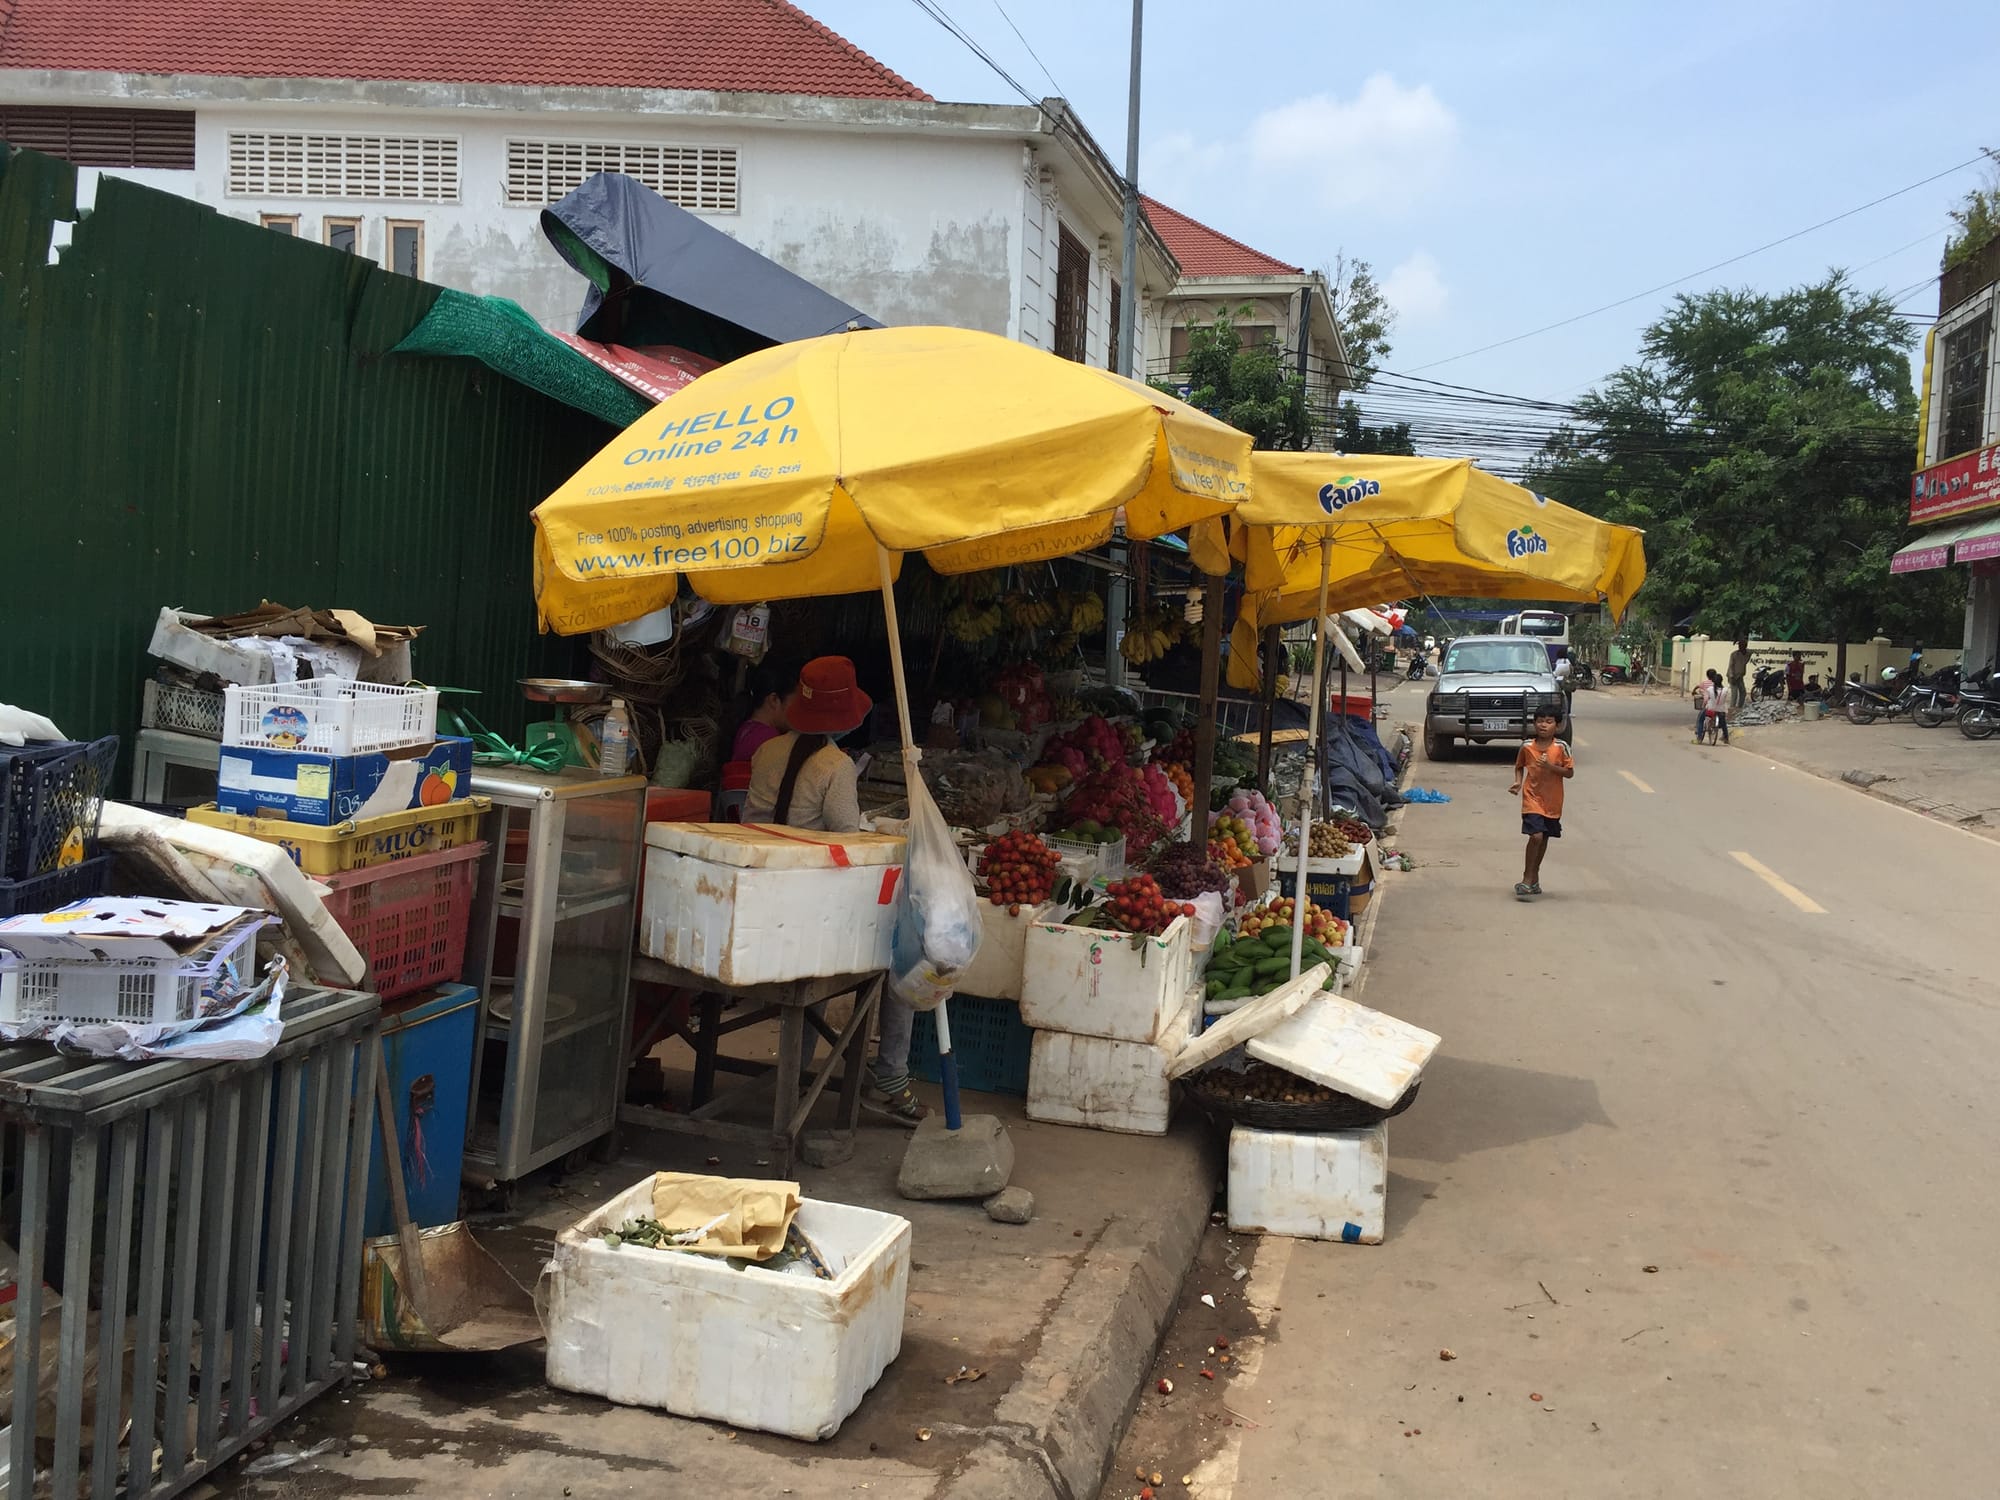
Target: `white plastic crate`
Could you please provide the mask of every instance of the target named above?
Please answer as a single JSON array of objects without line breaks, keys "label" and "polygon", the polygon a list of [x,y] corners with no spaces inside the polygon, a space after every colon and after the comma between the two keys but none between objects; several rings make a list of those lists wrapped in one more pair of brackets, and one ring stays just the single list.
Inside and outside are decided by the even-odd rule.
[{"label": "white plastic crate", "polygon": [[227,687],[223,743],[233,747],[304,750],[336,755],[378,752],[431,744],[436,738],[438,691],[432,688],[356,682],[338,678],[317,678],[280,685]]},{"label": "white plastic crate", "polygon": [[260,929],[275,919],[267,918],[230,927],[185,956],[161,958],[89,959],[30,958],[0,950],[0,1024],[33,1025],[56,1021],[117,1022],[135,1025],[167,1025],[193,1020],[199,1015],[204,993],[231,963],[247,987],[256,983],[254,942]]},{"label": "white plastic crate", "polygon": [[1048,847],[1062,858],[1066,870],[1079,884],[1088,884],[1099,876],[1112,881],[1126,875],[1126,839],[1122,834],[1115,840],[1101,843],[1083,839],[1071,839],[1060,834],[1044,833],[1043,838]]}]

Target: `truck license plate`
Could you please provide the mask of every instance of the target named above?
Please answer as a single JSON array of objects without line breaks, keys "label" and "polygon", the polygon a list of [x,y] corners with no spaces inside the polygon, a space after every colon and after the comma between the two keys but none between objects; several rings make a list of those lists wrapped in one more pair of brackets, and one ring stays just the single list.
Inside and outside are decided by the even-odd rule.
[{"label": "truck license plate", "polygon": [[1481,728],[1490,731],[1507,731],[1514,727],[1511,720],[1503,718],[1488,718],[1481,721]]}]

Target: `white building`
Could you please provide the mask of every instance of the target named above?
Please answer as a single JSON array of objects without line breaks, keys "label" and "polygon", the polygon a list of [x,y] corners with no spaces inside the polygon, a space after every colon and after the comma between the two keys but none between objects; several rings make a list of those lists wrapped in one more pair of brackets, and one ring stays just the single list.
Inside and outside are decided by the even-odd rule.
[{"label": "white building", "polygon": [[[0,138],[134,178],[285,232],[313,237],[446,286],[514,299],[548,327],[573,327],[584,287],[542,236],[538,211],[600,169],[624,172],[884,323],[940,323],[989,330],[1098,365],[1113,365],[1122,213],[1118,173],[1061,100],[1035,107],[941,104],[782,0],[651,0],[642,7],[578,0],[553,8],[527,0],[388,0],[361,10],[317,0],[270,8],[223,0],[173,0],[171,21],[138,0],[8,0],[0,5]],[[1179,268],[1158,234],[1146,228],[1140,254],[1142,311],[1174,287]]]}]

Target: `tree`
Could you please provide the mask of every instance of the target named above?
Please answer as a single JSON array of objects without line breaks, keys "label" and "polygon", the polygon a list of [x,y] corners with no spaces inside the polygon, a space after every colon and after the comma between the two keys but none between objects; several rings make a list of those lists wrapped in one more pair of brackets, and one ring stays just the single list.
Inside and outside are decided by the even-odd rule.
[{"label": "tree", "polygon": [[1336,415],[1337,446],[1341,452],[1414,456],[1416,452],[1411,437],[1411,425],[1407,421],[1379,426],[1365,425],[1360,407],[1351,399],[1342,402]]},{"label": "tree", "polygon": [[2000,232],[2000,151],[1982,147],[1987,167],[1987,179],[1984,184],[1969,191],[1959,207],[1949,211],[1957,228],[1947,241],[1944,257],[1944,269],[1949,270],[1981,249]]},{"label": "tree", "polygon": [[[1245,349],[1228,308],[1219,308],[1212,323],[1189,322],[1189,349],[1183,371],[1187,401],[1252,437],[1255,448],[1304,450],[1311,445],[1313,430],[1306,404],[1304,380],[1297,374],[1286,372],[1277,344],[1268,341]],[[1156,388],[1168,394],[1181,394],[1173,382],[1155,381]],[[1238,310],[1239,317],[1251,311],[1247,306]]]},{"label": "tree", "polygon": [[[1388,336],[1394,328],[1397,315],[1375,278],[1369,261],[1348,258],[1343,250],[1338,252],[1332,265],[1321,269],[1333,306],[1335,324],[1351,371],[1347,389],[1356,392],[1364,391],[1393,348]],[[1363,449],[1357,451],[1396,451],[1385,449]]]},{"label": "tree", "polygon": [[1549,438],[1529,483],[1607,519],[1646,529],[1648,611],[1718,636],[1847,637],[1877,632],[1934,639],[1956,634],[1963,582],[1942,574],[1890,575],[1889,557],[1906,539],[1916,411],[1909,366],[1910,333],[1885,296],[1859,293],[1840,271],[1777,296],[1729,290],[1682,296],[1642,337],[1641,360],[1621,369],[1579,403],[1584,419]]}]

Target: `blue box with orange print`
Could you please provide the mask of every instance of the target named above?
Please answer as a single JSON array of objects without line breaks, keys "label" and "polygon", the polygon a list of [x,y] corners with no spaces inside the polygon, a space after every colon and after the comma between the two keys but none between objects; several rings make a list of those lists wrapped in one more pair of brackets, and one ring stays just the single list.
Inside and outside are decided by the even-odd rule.
[{"label": "blue box with orange print", "polygon": [[472,744],[468,738],[444,737],[431,744],[389,752],[337,756],[319,752],[221,746],[216,805],[224,812],[326,826],[413,808],[439,806],[470,795]]}]

